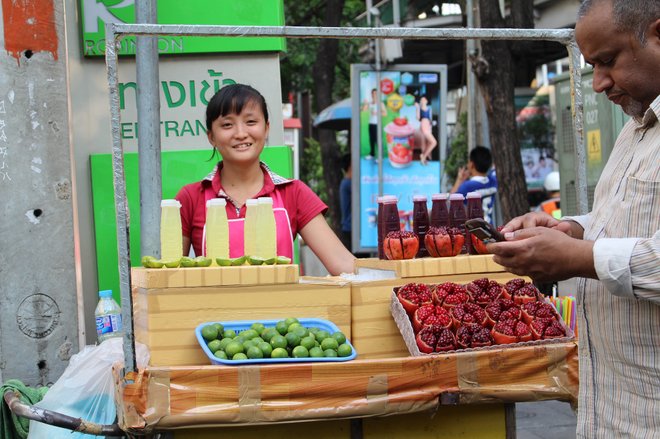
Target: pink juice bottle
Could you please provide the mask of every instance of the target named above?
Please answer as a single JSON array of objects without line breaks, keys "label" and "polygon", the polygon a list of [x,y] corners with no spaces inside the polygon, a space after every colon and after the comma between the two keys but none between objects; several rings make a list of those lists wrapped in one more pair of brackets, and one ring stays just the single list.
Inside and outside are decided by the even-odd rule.
[{"label": "pink juice bottle", "polygon": [[428,252],[424,244],[424,239],[429,226],[429,217],[427,203],[427,197],[423,195],[415,195],[413,198],[413,231],[417,234],[419,241],[419,249],[416,255],[417,258],[428,256]]},{"label": "pink juice bottle", "polygon": [[[469,192],[467,195],[467,219],[481,218],[483,219],[484,215],[481,194],[477,192]],[[474,248],[472,244],[472,239],[470,233],[466,231],[466,242],[469,254],[479,254]]]},{"label": "pink juice bottle", "polygon": [[[383,197],[381,221],[381,233],[379,237],[379,248],[382,249],[384,239],[387,234],[392,231],[400,231],[400,222],[397,204],[398,200],[396,196],[389,195]],[[382,257],[379,255],[379,259],[385,259],[385,256],[383,252]]]},{"label": "pink juice bottle", "polygon": [[[454,227],[459,229],[465,236],[465,231],[466,211],[464,205],[464,201],[465,199],[463,195],[458,193],[450,194],[449,201],[450,199],[449,216],[449,223],[450,227]],[[466,253],[468,248],[464,245],[461,253]]]},{"label": "pink juice bottle", "polygon": [[447,200],[450,194],[444,193],[432,194],[432,206],[430,218],[430,226],[434,227],[438,227],[442,226],[449,227],[449,213],[447,205]]}]

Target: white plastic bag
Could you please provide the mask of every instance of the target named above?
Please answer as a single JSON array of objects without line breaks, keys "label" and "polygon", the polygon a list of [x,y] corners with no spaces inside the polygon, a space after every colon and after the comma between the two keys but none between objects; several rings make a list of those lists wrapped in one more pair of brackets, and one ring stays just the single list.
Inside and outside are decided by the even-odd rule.
[{"label": "white plastic bag", "polygon": [[[112,374],[112,364],[124,361],[123,346],[123,339],[119,337],[106,340],[98,345],[89,345],[71,358],[68,366],[62,375],[48,391],[43,399],[35,405],[40,408],[50,410],[98,424],[112,424],[116,417],[116,409],[114,399],[114,382]],[[81,433],[31,420],[28,439],[63,439],[98,438],[98,436]],[[136,361],[139,368],[147,365],[149,360],[148,349],[143,345],[136,342]]]}]

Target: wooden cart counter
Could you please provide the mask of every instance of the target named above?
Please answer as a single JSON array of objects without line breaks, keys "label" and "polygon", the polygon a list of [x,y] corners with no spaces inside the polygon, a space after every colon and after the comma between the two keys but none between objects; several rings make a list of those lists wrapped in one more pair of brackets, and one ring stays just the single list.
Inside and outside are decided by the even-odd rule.
[{"label": "wooden cart counter", "polygon": [[551,400],[576,401],[578,382],[577,347],[575,341],[537,346],[519,347],[428,356],[367,360],[356,360],[343,363],[302,363],[286,365],[236,366],[150,367],[129,378],[133,381],[119,379],[120,371],[116,369],[116,397],[120,426],[126,431],[136,433],[190,427],[270,424],[274,423],[404,414],[437,409],[440,404],[475,404]]}]

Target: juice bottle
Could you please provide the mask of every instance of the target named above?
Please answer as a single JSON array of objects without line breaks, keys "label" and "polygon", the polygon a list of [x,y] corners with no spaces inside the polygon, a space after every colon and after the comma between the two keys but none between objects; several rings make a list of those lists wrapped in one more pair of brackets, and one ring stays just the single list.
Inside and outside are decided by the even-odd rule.
[{"label": "juice bottle", "polygon": [[416,255],[417,258],[429,256],[424,243],[424,238],[429,226],[429,219],[427,203],[427,197],[423,195],[415,195],[413,198],[413,231],[417,234],[420,243],[418,251]]},{"label": "juice bottle", "polygon": [[449,225],[449,213],[447,203],[448,198],[450,194],[444,193],[432,194],[432,208],[430,218],[430,226],[437,227],[443,226],[448,227]]},{"label": "juice bottle", "polygon": [[381,259],[385,259],[382,243],[382,225],[383,207],[384,197],[377,197],[377,207],[378,207],[376,220],[377,224],[378,258]]},{"label": "juice bottle", "polygon": [[[464,201],[465,199],[463,195],[458,193],[450,194],[449,221],[451,227],[455,227],[461,230],[464,236],[465,234],[465,229],[466,213],[464,205]],[[464,245],[461,253],[467,253],[467,247]]]},{"label": "juice bottle", "polygon": [[[469,192],[467,195],[467,219],[482,218],[483,220],[484,214],[482,204],[482,198],[480,192]],[[466,242],[469,254],[478,254],[478,252],[473,248],[471,234],[466,230]]]},{"label": "juice bottle", "polygon": [[275,258],[277,255],[277,250],[276,227],[273,209],[273,200],[269,197],[258,198],[258,206],[257,229],[256,233],[257,237],[257,256],[266,259]]},{"label": "juice bottle", "polygon": [[246,213],[244,223],[244,256],[256,256],[257,252],[256,243],[257,224],[258,212],[258,199],[246,199]]},{"label": "juice bottle", "polygon": [[398,201],[397,196],[389,195],[384,197],[383,203],[382,224],[381,228],[382,230],[382,234],[379,240],[381,248],[384,239],[387,234],[392,231],[400,231],[400,220],[397,205]]},{"label": "juice bottle", "polygon": [[112,296],[112,290],[99,291],[99,301],[95,310],[95,319],[99,344],[108,338],[119,337],[123,336],[123,330],[121,308]]},{"label": "juice bottle", "polygon": [[223,198],[215,198],[207,201],[206,206],[206,256],[212,259],[215,265],[216,258],[229,259],[229,239],[228,222],[226,210],[227,201]]},{"label": "juice bottle", "polygon": [[180,204],[177,200],[171,199],[161,200],[161,227],[160,231],[161,251],[161,260],[170,260],[179,259],[183,256],[182,229],[180,213]]}]

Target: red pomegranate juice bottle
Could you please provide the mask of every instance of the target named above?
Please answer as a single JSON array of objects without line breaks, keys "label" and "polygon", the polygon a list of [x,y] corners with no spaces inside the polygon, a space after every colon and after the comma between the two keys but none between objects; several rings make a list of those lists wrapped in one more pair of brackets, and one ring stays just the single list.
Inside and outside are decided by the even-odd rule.
[{"label": "red pomegranate juice bottle", "polygon": [[[482,218],[484,217],[481,194],[477,192],[469,192],[467,195],[467,219]],[[473,248],[471,235],[466,229],[466,242],[469,254],[478,254],[478,252]]]},{"label": "red pomegranate juice bottle", "polygon": [[430,226],[434,227],[438,227],[442,226],[449,227],[449,213],[447,205],[447,200],[450,194],[444,193],[432,194],[432,206],[430,218]]},{"label": "red pomegranate juice bottle", "polygon": [[[465,199],[463,195],[458,193],[450,194],[449,221],[450,227],[455,227],[461,230],[464,236],[465,234],[465,230],[466,212],[464,204]],[[465,244],[461,252],[462,253],[467,253],[467,248]]]},{"label": "red pomegranate juice bottle", "polygon": [[382,222],[383,214],[383,204],[384,198],[384,196],[377,197],[377,207],[378,207],[376,220],[377,226],[377,245],[378,251],[377,251],[379,260],[385,258],[383,250],[382,240],[382,236],[383,236],[382,232],[383,220]]},{"label": "red pomegranate juice bottle", "polygon": [[413,198],[413,231],[417,234],[419,241],[419,249],[416,255],[417,258],[429,256],[424,243],[424,239],[429,226],[429,219],[427,203],[427,197],[423,195],[415,195]]},{"label": "red pomegranate juice bottle", "polygon": [[[383,197],[382,210],[381,219],[382,217],[381,233],[379,237],[379,247],[382,253],[382,248],[384,239],[387,234],[392,231],[400,231],[400,222],[397,204],[398,200],[396,196],[389,195]],[[378,255],[380,259],[386,259],[384,253]]]}]

